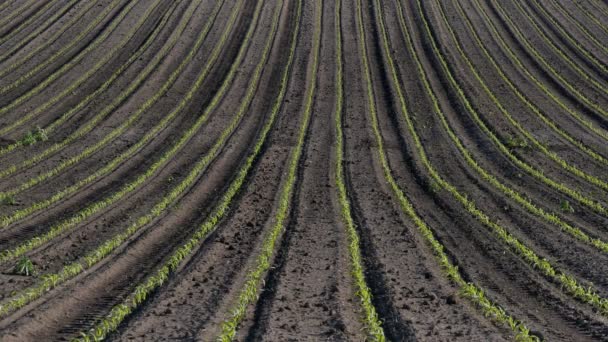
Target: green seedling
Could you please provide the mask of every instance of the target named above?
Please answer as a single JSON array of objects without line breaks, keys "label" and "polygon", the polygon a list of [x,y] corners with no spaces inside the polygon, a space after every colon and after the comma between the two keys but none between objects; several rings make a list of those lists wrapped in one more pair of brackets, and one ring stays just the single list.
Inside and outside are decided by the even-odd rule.
[{"label": "green seedling", "polygon": [[5,196],[7,197],[2,197],[0,202],[4,205],[14,205],[16,204],[16,200],[14,196]]},{"label": "green seedling", "polygon": [[48,137],[45,130],[39,127],[36,127],[35,129],[29,132],[24,136],[22,140],[22,144],[26,146],[32,145],[38,142],[48,140]]},{"label": "green seedling", "polygon": [[527,141],[523,138],[517,136],[513,137],[514,136],[509,136],[506,141],[506,146],[510,149],[525,148],[529,147]]},{"label": "green seedling", "polygon": [[19,259],[13,270],[13,273],[17,275],[27,276],[31,276],[34,275],[35,271],[35,267],[32,261],[28,258],[24,256],[23,257]]},{"label": "green seedling", "polygon": [[568,200],[563,200],[560,204],[561,211],[567,213],[574,213],[574,208],[573,208]]}]

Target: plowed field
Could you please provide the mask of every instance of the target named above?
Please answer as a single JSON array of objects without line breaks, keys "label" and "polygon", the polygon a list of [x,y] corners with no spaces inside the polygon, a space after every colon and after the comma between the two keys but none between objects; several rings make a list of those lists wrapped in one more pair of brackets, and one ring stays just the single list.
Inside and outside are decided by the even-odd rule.
[{"label": "plowed field", "polygon": [[608,341],[608,4],[601,0],[347,0],[0,0],[0,341],[113,340],[282,341]]}]

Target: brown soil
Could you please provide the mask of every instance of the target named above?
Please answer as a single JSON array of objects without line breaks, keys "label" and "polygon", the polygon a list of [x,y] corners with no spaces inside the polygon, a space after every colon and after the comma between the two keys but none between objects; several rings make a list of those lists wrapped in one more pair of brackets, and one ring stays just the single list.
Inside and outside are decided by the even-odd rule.
[{"label": "brown soil", "polygon": [[[218,45],[219,56],[199,89],[172,121],[130,158],[71,195],[0,228],[0,255],[48,232],[55,225],[80,215],[87,206],[106,200],[152,167],[217,99],[217,106],[187,144],[129,193],[24,255],[35,264],[35,276],[14,275],[15,257],[0,262],[0,307],[68,264],[76,262],[150,212],[158,202],[186,178],[198,160],[207,155],[236,114],[248,90],[270,33],[274,9],[280,10],[279,26],[253,99],[236,128],[209,163],[167,208],[96,264],[10,313],[0,314],[0,341],[70,340],[93,328],[150,276],[156,273],[211,214],[251,153],[278,97],[283,72],[288,72],[287,90],[267,140],[227,213],[191,255],[187,255],[175,272],[123,321],[108,338],[121,341],[214,340],[234,306],[270,230],[275,225],[280,196],[304,114],[306,92],[316,79],[313,105],[285,225],[258,290],[259,297],[248,306],[234,339],[241,341],[362,341],[368,339],[364,312],[353,277],[349,241],[336,185],[336,2],[324,1],[318,14],[312,1],[303,1],[300,22],[296,22],[299,0],[265,0],[258,21],[252,20],[257,1],[225,1],[214,17],[215,0],[187,1],[160,1],[124,47],[77,89],[28,122],[0,137],[0,148],[9,146],[37,127],[47,127],[106,82],[134,54],[140,54],[109,86],[48,135],[48,139],[0,153],[0,172],[28,161],[78,131],[124,92],[169,41],[187,13],[193,12],[183,33],[142,84],[85,135],[30,166],[0,178],[0,220],[48,199],[101,169],[139,141],[183,100]],[[608,256],[525,209],[479,175],[466,161],[437,116],[414,59],[418,58],[450,128],[481,167],[505,185],[593,237],[608,241],[608,217],[581,205],[518,167],[498,148],[467,112],[430,45],[434,39],[454,78],[490,130],[502,139],[519,134],[483,89],[457,48],[459,44],[504,108],[534,137],[565,161],[602,180],[608,181],[608,163],[596,160],[548,127],[516,96],[477,45],[465,21],[469,19],[483,43],[506,75],[536,108],[563,131],[604,158],[608,158],[608,141],[571,117],[555,100],[561,101],[608,134],[608,119],[568,91],[521,42],[504,16],[512,19],[535,47],[566,79],[601,108],[608,108],[608,95],[589,81],[589,76],[608,89],[608,76],[589,56],[606,65],[608,54],[587,36],[608,44],[607,28],[596,24],[608,10],[603,1],[577,4],[562,0],[521,4],[528,17],[511,3],[488,0],[459,1],[467,18],[461,17],[454,1],[438,0],[418,1],[380,0],[389,48],[408,109],[431,165],[479,208],[542,258],[607,299],[608,295]],[[488,298],[545,340],[572,341],[608,340],[608,316],[570,295],[530,265],[472,215],[448,191],[436,187],[417,149],[401,108],[385,53],[374,0],[362,0],[363,28],[384,151],[376,144],[358,36],[356,1],[342,1],[339,26],[342,37],[344,80],[343,116],[345,185],[361,252],[364,277],[385,336],[389,341],[513,341],[515,332],[488,317],[450,281],[414,221],[402,209],[386,178],[379,157],[385,152],[393,176],[422,219],[429,226],[465,279],[483,288]],[[71,27],[66,24],[84,8],[86,1],[53,0],[49,2],[0,0],[0,56],[16,47],[15,52],[0,62],[0,72],[43,44],[57,31],[66,30],[53,43],[0,79],[0,89],[27,74],[27,81],[0,96],[0,109],[9,105],[76,58],[114,23],[131,1],[122,1],[88,34],[44,68],[30,75],[30,71],[66,46],[113,1],[100,0]],[[105,40],[33,97],[0,115],[1,129],[61,93],[123,40],[154,2],[138,1]],[[89,156],[5,201],[1,192],[16,188],[99,142],[156,94],[189,52],[209,20],[211,29],[193,58],[157,102],[118,137]],[[608,192],[561,167],[535,147],[513,149],[516,156],[551,179],[564,184],[603,205],[608,205]],[[546,86],[542,90],[514,63],[489,29],[492,23],[523,66]],[[318,75],[311,75],[314,24],[319,15],[322,23]],[[552,26],[552,18],[590,53],[585,55]],[[402,10],[416,55],[411,55],[397,12]],[[246,54],[233,80],[226,80],[242,46]],[[286,69],[292,35],[300,27],[291,69]],[[558,55],[534,29],[532,19],[562,52]],[[563,60],[565,55],[581,67],[583,76]],[[226,32],[232,11],[238,11],[234,28]],[[458,41],[453,40],[441,15],[442,9]],[[47,27],[37,38],[26,38],[39,26]],[[141,48],[158,27],[156,37],[146,49]],[[225,96],[215,98],[224,83],[228,87]],[[565,200],[574,208],[572,212],[562,209]],[[250,41],[244,40],[250,27],[254,31]],[[424,28],[423,19],[430,23],[431,35]]]}]

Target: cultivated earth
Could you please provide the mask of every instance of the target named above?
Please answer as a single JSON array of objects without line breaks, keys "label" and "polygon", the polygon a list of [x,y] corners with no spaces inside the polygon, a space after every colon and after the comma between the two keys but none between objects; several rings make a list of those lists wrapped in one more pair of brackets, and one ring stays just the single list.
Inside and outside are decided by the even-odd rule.
[{"label": "cultivated earth", "polygon": [[608,3],[602,0],[256,0],[0,0],[0,341],[110,340],[117,341],[504,341],[608,341]]}]

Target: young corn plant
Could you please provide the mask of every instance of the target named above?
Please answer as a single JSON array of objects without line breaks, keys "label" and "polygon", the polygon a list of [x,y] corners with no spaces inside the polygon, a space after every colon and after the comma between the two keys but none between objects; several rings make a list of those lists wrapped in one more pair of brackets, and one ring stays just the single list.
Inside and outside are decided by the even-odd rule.
[{"label": "young corn plant", "polygon": [[16,205],[16,200],[14,196],[7,196],[5,197],[0,197],[0,203],[3,205],[10,205],[8,206]]},{"label": "young corn plant", "polygon": [[568,200],[563,200],[562,202],[561,200],[560,207],[561,211],[567,213],[574,213],[574,208],[573,208]]},{"label": "young corn plant", "polygon": [[30,131],[22,138],[21,143],[26,146],[32,145],[38,142],[49,140],[46,131],[40,127],[36,127],[35,129]]},{"label": "young corn plant", "polygon": [[33,263],[28,257],[24,256],[18,260],[13,270],[13,273],[17,275],[27,276],[31,276],[35,274],[35,267]]}]

